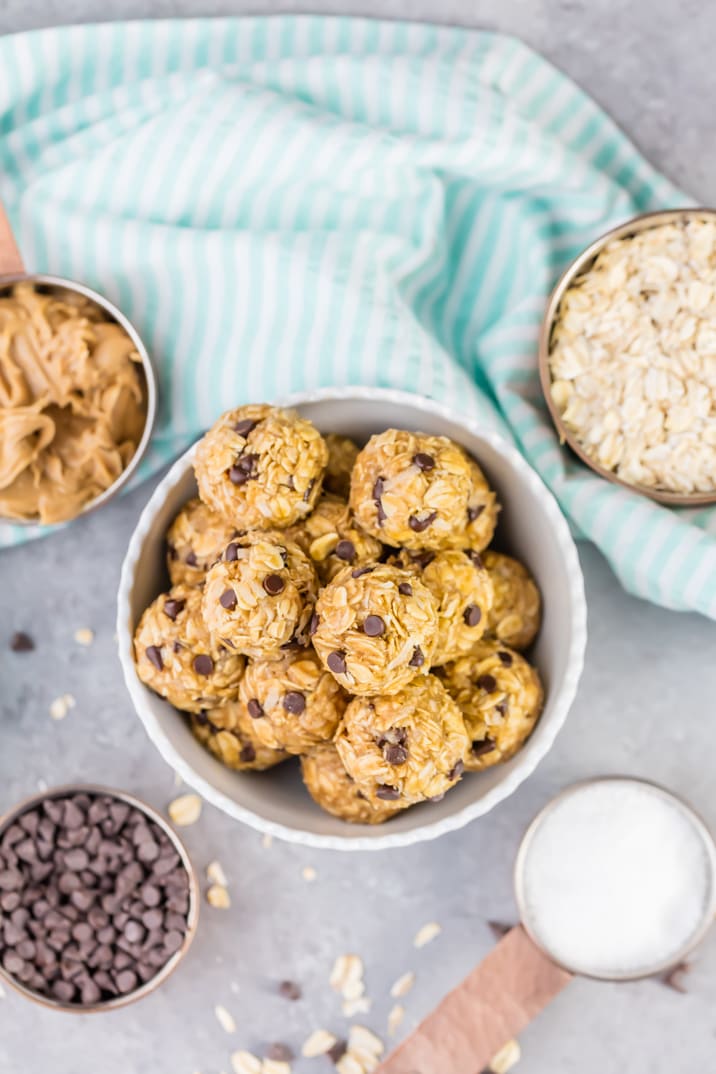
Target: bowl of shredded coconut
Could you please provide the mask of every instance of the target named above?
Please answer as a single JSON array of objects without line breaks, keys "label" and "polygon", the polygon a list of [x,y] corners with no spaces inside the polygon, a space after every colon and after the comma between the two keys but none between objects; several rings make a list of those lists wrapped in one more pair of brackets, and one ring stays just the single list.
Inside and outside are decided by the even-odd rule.
[{"label": "bowl of shredded coconut", "polygon": [[716,502],[716,209],[679,209],[641,215],[612,230],[591,244],[565,271],[550,297],[541,331],[539,351],[540,377],[547,405],[562,442],[598,474],[668,505],[696,505]]}]

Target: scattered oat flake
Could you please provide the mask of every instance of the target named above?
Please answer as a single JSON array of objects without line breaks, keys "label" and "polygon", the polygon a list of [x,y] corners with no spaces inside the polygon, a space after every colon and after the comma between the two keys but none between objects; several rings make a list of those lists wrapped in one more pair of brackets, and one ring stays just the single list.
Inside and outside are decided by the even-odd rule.
[{"label": "scattered oat flake", "polygon": [[226,876],[221,865],[218,861],[213,861],[207,866],[206,875],[208,881],[221,886],[226,887],[228,883]]},{"label": "scattered oat flake", "polygon": [[74,698],[71,694],[67,693],[55,699],[51,704],[49,710],[49,714],[53,720],[61,720],[65,718],[71,708],[75,707],[76,702]]},{"label": "scattered oat flake", "polygon": [[421,948],[429,943],[433,940],[441,933],[442,929],[438,922],[431,922],[426,924],[419,930],[414,939],[414,947]]},{"label": "scattered oat flake", "polygon": [[391,987],[390,992],[391,997],[398,998],[406,996],[412,988],[415,982],[415,975],[412,971],[408,971],[396,980]]},{"label": "scattered oat flake", "polygon": [[307,882],[312,882],[316,880],[317,876],[317,872],[313,866],[307,865],[302,869],[302,873],[303,879]]},{"label": "scattered oat flake", "polygon": [[305,1040],[301,1050],[304,1057],[311,1058],[327,1053],[336,1043],[337,1039],[334,1035],[327,1031],[322,1029],[317,1029]]},{"label": "scattered oat flake", "polygon": [[395,1035],[405,1016],[405,1010],[403,1006],[399,1004],[395,1004],[390,1010],[387,1023],[388,1034],[391,1036]]},{"label": "scattered oat flake", "polygon": [[217,884],[212,884],[208,889],[206,893],[207,902],[213,907],[219,909],[228,909],[231,904],[229,893],[227,889],[221,885]]},{"label": "scattered oat flake", "polygon": [[342,1005],[342,1011],[345,1017],[351,1018],[358,1014],[368,1013],[371,1008],[372,1002],[369,997],[362,995],[353,999],[344,999]]},{"label": "scattered oat flake", "polygon": [[[354,954],[346,954],[336,957],[329,979],[329,983],[333,989],[347,998],[355,998],[363,993],[362,981],[364,966],[361,958]],[[355,990],[355,985],[360,985],[359,990]]]},{"label": "scattered oat flake", "polygon": [[236,1030],[236,1024],[234,1018],[226,1008],[221,1005],[215,1005],[214,1012],[216,1017],[223,1030],[227,1033],[234,1033]]},{"label": "scattered oat flake", "polygon": [[78,628],[74,634],[74,639],[76,643],[82,646],[87,647],[93,643],[95,635],[94,636],[94,631],[89,628]]},{"label": "scattered oat flake", "polygon": [[171,820],[175,825],[181,827],[188,826],[197,822],[201,814],[202,808],[202,800],[197,794],[189,793],[178,797],[171,802],[168,807],[168,813]]},{"label": "scattered oat flake", "polygon": [[257,1057],[248,1051],[240,1050],[232,1053],[230,1059],[234,1074],[262,1074],[262,1061]]},{"label": "scattered oat flake", "polygon": [[263,1061],[261,1074],[291,1074],[291,1067],[288,1061],[274,1060],[268,1058]]},{"label": "scattered oat flake", "polygon": [[377,1035],[367,1028],[361,1025],[353,1025],[349,1031],[348,1046],[349,1051],[355,1051],[359,1049],[378,1057],[384,1053],[384,1045],[381,1039]]},{"label": "scattered oat flake", "polygon": [[338,1074],[365,1074],[363,1067],[357,1058],[349,1052],[345,1052],[337,1062],[336,1067]]},{"label": "scattered oat flake", "polygon": [[513,1039],[507,1042],[496,1054],[489,1063],[489,1070],[494,1074],[505,1074],[515,1066],[519,1061],[521,1057],[521,1049],[518,1041]]},{"label": "scattered oat flake", "polygon": [[269,833],[265,833],[262,837],[262,845],[264,849],[271,849],[273,842],[273,836]]}]

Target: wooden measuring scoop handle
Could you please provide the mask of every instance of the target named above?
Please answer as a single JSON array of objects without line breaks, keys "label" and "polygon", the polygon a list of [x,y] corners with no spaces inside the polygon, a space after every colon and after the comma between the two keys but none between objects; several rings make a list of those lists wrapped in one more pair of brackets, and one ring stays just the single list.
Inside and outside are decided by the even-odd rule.
[{"label": "wooden measuring scoop handle", "polygon": [[0,206],[0,276],[17,276],[25,273],[25,267],[6,213],[1,203]]},{"label": "wooden measuring scoop handle", "polygon": [[520,925],[508,932],[485,958],[378,1068],[376,1074],[479,1074],[504,1044],[518,1034],[571,980],[571,974],[559,967],[538,949]]}]

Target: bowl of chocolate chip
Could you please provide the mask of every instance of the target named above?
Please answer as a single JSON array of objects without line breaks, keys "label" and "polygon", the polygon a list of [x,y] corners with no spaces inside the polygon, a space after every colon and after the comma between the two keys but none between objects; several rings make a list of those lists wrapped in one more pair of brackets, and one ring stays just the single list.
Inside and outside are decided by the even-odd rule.
[{"label": "bowl of chocolate chip", "polygon": [[514,448],[478,423],[417,395],[380,388],[330,388],[275,403],[252,403],[232,407],[181,457],[157,487],[137,524],[124,562],[118,596],[117,637],[125,679],[138,715],[160,753],[206,800],[263,832],[307,845],[348,851],[403,846],[454,830],[486,813],[518,787],[550,749],[570,707],[581,669],[586,633],[582,579],[574,544],[555,500]]},{"label": "bowl of chocolate chip", "polygon": [[184,846],[161,816],[130,794],[97,786],[58,787],[29,799],[8,813],[0,823],[0,977],[21,994],[46,1006],[67,1012],[86,1013],[116,1009],[149,994],[173,972],[187,951],[195,933],[199,907],[198,882]]}]

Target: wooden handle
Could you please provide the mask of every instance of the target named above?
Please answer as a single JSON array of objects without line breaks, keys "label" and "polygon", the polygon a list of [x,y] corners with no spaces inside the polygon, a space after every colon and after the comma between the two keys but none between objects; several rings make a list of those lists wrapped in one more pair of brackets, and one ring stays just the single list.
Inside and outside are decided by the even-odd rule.
[{"label": "wooden handle", "polygon": [[572,975],[559,967],[535,946],[521,925],[509,931],[486,957],[379,1067],[376,1074],[479,1074],[503,1045],[518,1034],[572,979]]},{"label": "wooden handle", "polygon": [[6,213],[1,203],[0,205],[0,276],[13,276],[25,274],[25,267]]}]

